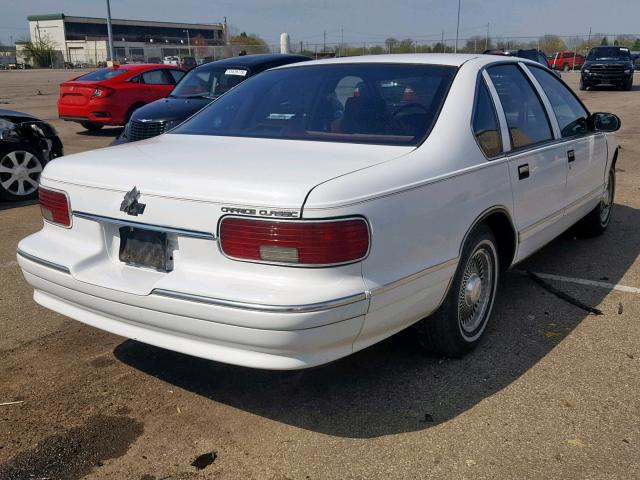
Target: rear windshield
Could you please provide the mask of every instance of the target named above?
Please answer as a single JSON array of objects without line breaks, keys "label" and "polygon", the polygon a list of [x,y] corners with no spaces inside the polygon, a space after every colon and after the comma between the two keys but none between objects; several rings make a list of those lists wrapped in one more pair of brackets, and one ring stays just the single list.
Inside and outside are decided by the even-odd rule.
[{"label": "rear windshield", "polygon": [[91,81],[101,81],[113,78],[126,72],[126,69],[103,68],[78,77],[76,80]]},{"label": "rear windshield", "polygon": [[306,66],[273,70],[254,76],[213,103],[176,129],[171,133],[227,136],[402,145],[416,145],[431,130],[456,71],[456,67],[400,64],[341,64]]},{"label": "rear windshield", "polygon": [[613,60],[630,59],[630,53],[629,49],[622,47],[606,47],[602,48],[595,48],[590,51],[587,58],[589,60]]},{"label": "rear windshield", "polygon": [[224,67],[210,68],[202,67],[189,71],[171,93],[171,97],[197,97],[216,98],[248,78],[249,72],[246,68],[238,67]]}]

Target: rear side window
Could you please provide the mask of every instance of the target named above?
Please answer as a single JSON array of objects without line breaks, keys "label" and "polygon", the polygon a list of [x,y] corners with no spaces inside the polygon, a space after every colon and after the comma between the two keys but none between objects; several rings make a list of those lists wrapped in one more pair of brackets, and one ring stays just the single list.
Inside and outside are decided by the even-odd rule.
[{"label": "rear side window", "polygon": [[487,70],[496,89],[505,114],[513,149],[523,148],[553,139],[552,131],[546,114],[540,99],[531,84],[517,66],[512,64],[493,66]]},{"label": "rear side window", "polygon": [[125,69],[103,68],[78,77],[76,80],[87,81],[101,81],[110,79],[115,77],[121,75],[127,71]]},{"label": "rear side window", "polygon": [[169,79],[164,70],[154,70],[146,72],[141,74],[142,79],[144,84],[156,84],[161,85],[165,84],[170,84],[172,83]]},{"label": "rear side window", "polygon": [[499,125],[495,109],[485,82],[481,79],[478,83],[476,94],[473,117],[473,131],[479,145],[487,157],[493,157],[501,153],[502,149]]},{"label": "rear side window", "polygon": [[557,78],[548,72],[536,67],[531,66],[530,70],[541,86],[548,98],[558,121],[562,137],[569,137],[589,133],[587,122],[588,113],[585,109],[565,85],[560,82]]}]

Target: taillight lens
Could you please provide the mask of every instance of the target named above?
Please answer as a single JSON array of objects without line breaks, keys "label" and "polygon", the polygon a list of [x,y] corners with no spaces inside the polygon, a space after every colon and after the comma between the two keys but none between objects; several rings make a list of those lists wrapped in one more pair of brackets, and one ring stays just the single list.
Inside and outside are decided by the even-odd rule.
[{"label": "taillight lens", "polygon": [[231,258],[263,262],[319,266],[333,265],[354,262],[362,259],[367,255],[369,248],[369,229],[365,219],[358,218],[324,221],[281,221],[250,219],[230,217],[222,219],[220,226],[220,243],[223,253]]},{"label": "taillight lens", "polygon": [[104,87],[99,87],[101,88],[96,88],[93,92],[91,96],[93,98],[103,98],[107,97],[111,94],[111,90]]},{"label": "taillight lens", "polygon": [[40,187],[39,190],[39,201],[43,218],[49,222],[65,227],[71,227],[71,220],[70,207],[67,195],[63,192]]}]

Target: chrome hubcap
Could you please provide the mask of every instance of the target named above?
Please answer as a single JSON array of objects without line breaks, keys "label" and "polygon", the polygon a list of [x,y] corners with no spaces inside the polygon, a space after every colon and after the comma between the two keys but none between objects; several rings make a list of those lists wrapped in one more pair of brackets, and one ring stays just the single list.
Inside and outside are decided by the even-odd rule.
[{"label": "chrome hubcap", "polygon": [[487,311],[491,305],[494,277],[494,263],[489,252],[484,248],[480,246],[468,260],[462,279],[458,303],[458,320],[462,334],[472,340],[478,337],[482,331],[481,327],[486,318]]},{"label": "chrome hubcap", "polygon": [[603,225],[607,223],[609,218],[613,202],[613,180],[611,174],[607,185],[600,202],[600,220]]},{"label": "chrome hubcap", "polygon": [[21,196],[28,195],[37,190],[39,177],[42,170],[42,166],[36,157],[28,151],[18,151],[7,153],[0,161],[0,185],[8,192],[14,195]]}]

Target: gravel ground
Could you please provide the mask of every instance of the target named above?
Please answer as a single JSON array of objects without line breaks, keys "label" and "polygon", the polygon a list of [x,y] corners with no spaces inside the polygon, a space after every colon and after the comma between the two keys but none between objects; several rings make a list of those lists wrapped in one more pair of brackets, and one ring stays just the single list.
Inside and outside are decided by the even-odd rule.
[{"label": "gravel ground", "polygon": [[[0,480],[39,478],[62,479],[392,479],[432,478],[473,479],[625,479],[640,478],[640,294],[551,280],[553,286],[604,312],[594,316],[554,296],[517,270],[504,276],[491,325],[481,348],[460,361],[424,356],[404,333],[333,364],[295,374],[252,370],[192,358],[107,334],[36,306],[14,260],[17,241],[41,227],[38,206],[1,204],[0,209],[0,402],[23,402],[0,407]],[[615,212],[609,231],[600,238],[586,240],[564,235],[517,268],[640,288],[640,117],[640,87],[630,92],[602,90],[578,93],[592,111],[613,111],[623,119]],[[0,107],[27,111],[52,122],[60,130],[67,154],[104,146],[121,130],[113,127],[92,135],[56,118],[57,84],[71,76],[65,71],[0,72]],[[576,89],[578,74],[571,73],[562,76]]]}]

